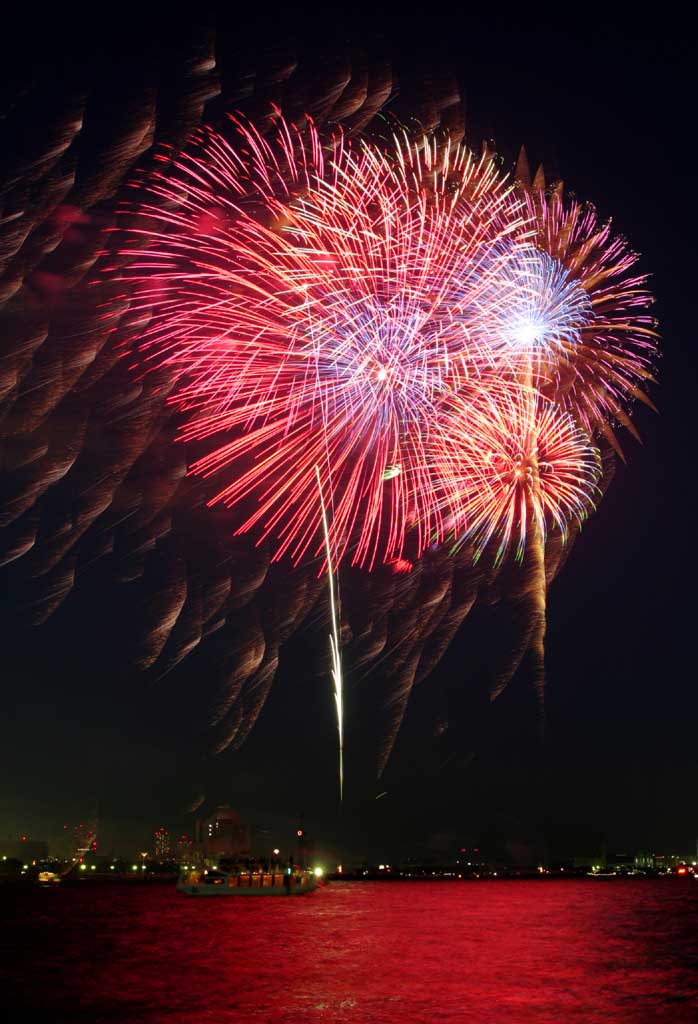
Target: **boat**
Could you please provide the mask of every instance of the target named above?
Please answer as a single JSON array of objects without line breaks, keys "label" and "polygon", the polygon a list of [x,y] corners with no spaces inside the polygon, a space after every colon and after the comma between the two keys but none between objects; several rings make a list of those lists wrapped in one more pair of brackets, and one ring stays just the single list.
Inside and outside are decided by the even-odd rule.
[{"label": "boat", "polygon": [[203,869],[193,868],[183,873],[177,883],[177,891],[192,896],[279,896],[302,895],[312,892],[317,888],[317,878],[312,871],[298,869],[291,871],[270,873],[249,871],[237,872],[219,869]]},{"label": "boat", "polygon": [[61,882],[62,877],[59,873],[49,870],[43,870],[38,873],[38,882],[41,884],[57,884]]}]

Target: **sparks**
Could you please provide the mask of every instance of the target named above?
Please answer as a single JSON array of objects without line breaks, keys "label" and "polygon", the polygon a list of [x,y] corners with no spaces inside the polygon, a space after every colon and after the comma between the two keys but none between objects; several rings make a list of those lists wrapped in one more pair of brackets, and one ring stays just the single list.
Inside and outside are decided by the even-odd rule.
[{"label": "sparks", "polygon": [[330,543],[330,534],[319,466],[316,466],[316,475],[322,518],[325,543],[325,554],[327,565],[327,576],[330,599],[331,631],[329,638],[338,734],[338,770],[340,803],[343,798],[344,772],[343,759],[344,726],[343,687],[338,610],[338,602],[336,598],[336,585]]}]

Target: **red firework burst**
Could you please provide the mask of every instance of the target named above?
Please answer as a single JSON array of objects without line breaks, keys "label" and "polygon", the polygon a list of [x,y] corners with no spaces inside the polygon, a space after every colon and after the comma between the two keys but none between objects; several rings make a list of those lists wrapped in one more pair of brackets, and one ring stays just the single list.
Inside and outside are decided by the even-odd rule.
[{"label": "red firework burst", "polygon": [[[339,134],[324,148],[311,122],[298,129],[277,117],[267,137],[245,122],[235,121],[235,144],[208,130],[145,185],[153,200],[139,206],[143,222],[132,271],[145,319],[140,348],[148,361],[167,364],[176,378],[173,400],[185,414],[182,439],[213,439],[213,447],[191,467],[205,476],[226,471],[227,480],[212,500],[246,508],[238,529],[277,538],[276,558],[321,552],[317,467],[331,513],[331,539],[335,563],[346,557],[366,567],[403,558],[407,531],[412,530],[411,550],[419,554],[427,544],[445,539],[448,525],[430,463],[430,452],[449,443],[445,399],[477,379],[484,388],[482,342],[471,339],[472,312],[525,238],[521,209],[486,153],[479,161],[463,148],[429,142],[418,148],[396,138],[386,149],[366,144],[353,147]],[[487,378],[495,391],[508,386],[500,377]]]},{"label": "red firework burst", "polygon": [[450,509],[457,505],[460,518],[453,526],[460,546],[467,538],[474,544],[476,559],[493,542],[497,544],[495,562],[499,562],[511,547],[515,546],[517,558],[522,559],[530,532],[535,531],[543,545],[550,524],[559,529],[565,540],[570,520],[582,521],[592,508],[601,470],[601,459],[598,451],[570,414],[543,400],[534,389],[521,387],[506,394],[500,392],[495,399],[485,393],[470,404],[457,400],[452,409],[451,432],[453,443],[448,449],[440,448],[435,452],[435,463],[447,455],[439,470],[447,491],[445,502]]}]

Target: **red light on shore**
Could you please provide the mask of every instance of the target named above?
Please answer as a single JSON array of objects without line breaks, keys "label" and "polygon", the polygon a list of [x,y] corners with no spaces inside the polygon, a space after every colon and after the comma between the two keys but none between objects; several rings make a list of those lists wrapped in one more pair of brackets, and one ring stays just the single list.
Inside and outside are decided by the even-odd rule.
[{"label": "red light on shore", "polygon": [[687,873],[687,869],[685,866],[681,866],[677,868],[677,874],[680,875],[686,875]]},{"label": "red light on shore", "polygon": [[299,838],[303,836],[303,831],[302,829],[298,829],[297,831],[297,835]]}]

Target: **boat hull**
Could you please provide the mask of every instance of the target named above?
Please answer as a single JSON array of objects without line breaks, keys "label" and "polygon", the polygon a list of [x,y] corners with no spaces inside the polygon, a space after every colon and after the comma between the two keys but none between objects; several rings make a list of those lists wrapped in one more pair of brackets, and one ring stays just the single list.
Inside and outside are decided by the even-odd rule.
[{"label": "boat hull", "polygon": [[282,897],[308,894],[316,890],[316,886],[299,887],[286,889],[278,888],[267,889],[263,888],[242,888],[238,887],[230,888],[223,886],[193,885],[182,885],[178,884],[177,888],[179,892],[192,896],[209,896],[222,897],[226,896],[245,897]]}]

